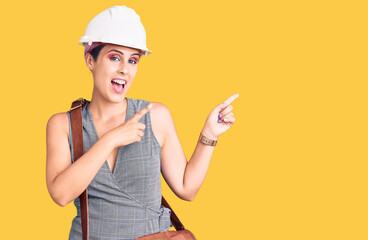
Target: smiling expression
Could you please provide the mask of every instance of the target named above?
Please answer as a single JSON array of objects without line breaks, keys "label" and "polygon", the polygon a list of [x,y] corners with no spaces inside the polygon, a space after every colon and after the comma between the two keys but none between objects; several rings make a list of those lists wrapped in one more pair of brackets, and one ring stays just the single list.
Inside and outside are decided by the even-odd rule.
[{"label": "smiling expression", "polygon": [[97,61],[94,61],[91,55],[87,53],[86,62],[94,77],[94,96],[98,95],[109,101],[115,102],[119,102],[124,98],[134,79],[137,72],[137,65],[141,55],[139,50],[122,46],[110,44],[106,44],[101,50],[97,59]]}]

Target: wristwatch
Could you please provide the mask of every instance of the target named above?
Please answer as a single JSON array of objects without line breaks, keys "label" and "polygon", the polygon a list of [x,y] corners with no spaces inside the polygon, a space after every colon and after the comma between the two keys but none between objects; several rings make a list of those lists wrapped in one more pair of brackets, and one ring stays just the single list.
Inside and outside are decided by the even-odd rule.
[{"label": "wristwatch", "polygon": [[217,144],[217,140],[212,140],[206,137],[201,133],[200,136],[199,140],[203,143],[207,145],[214,146]]}]

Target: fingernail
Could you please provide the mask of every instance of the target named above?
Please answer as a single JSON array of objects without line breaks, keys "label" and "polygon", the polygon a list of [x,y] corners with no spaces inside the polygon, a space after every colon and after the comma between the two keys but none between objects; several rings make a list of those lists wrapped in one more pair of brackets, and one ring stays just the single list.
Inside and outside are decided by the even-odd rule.
[{"label": "fingernail", "polygon": [[220,119],[218,119],[218,123],[219,123],[223,120]]},{"label": "fingernail", "polygon": [[151,108],[152,106],[151,102],[148,106],[148,108]]},{"label": "fingernail", "polygon": [[225,119],[224,117],[224,122],[227,121],[226,117]]},{"label": "fingernail", "polygon": [[223,116],[221,112],[218,116],[220,118]]}]

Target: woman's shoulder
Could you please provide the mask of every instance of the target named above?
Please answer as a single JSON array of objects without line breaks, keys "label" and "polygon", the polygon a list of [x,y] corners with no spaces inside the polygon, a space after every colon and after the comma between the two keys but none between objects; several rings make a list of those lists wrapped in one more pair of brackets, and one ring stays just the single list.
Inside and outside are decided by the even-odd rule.
[{"label": "woman's shoulder", "polygon": [[164,104],[160,102],[157,102],[151,101],[147,103],[149,104],[150,103],[152,104],[152,108],[150,109],[151,115],[151,116],[155,117],[159,117],[161,121],[163,121],[167,119],[167,118],[171,118],[171,116],[169,108]]},{"label": "woman's shoulder", "polygon": [[162,148],[164,143],[167,136],[170,132],[170,129],[173,129],[173,120],[170,112],[168,108],[165,104],[158,102],[149,102],[153,105],[152,106],[149,112],[149,113],[151,120],[153,132],[154,132],[155,136],[159,143],[161,148]]},{"label": "woman's shoulder", "polygon": [[158,125],[160,129],[166,130],[169,126],[173,124],[173,119],[169,109],[165,104],[158,102],[149,102],[152,104],[152,108],[150,110],[151,120],[157,127]]},{"label": "woman's shoulder", "polygon": [[129,98],[130,102],[134,106],[135,112],[137,112],[145,107],[149,104],[150,104],[151,102],[152,106],[149,112],[150,117],[152,124],[156,127],[153,127],[160,130],[158,131],[160,131],[167,128],[169,124],[173,122],[172,117],[168,107],[164,104],[160,102],[157,102],[140,99],[135,99]]},{"label": "woman's shoulder", "polygon": [[152,110],[157,111],[161,113],[168,113],[170,112],[168,107],[164,104],[159,102],[150,102],[152,105]]},{"label": "woman's shoulder", "polygon": [[68,113],[64,112],[60,113],[57,113],[52,115],[49,119],[47,125],[47,131],[52,131],[52,132],[56,131],[59,132],[66,131],[64,132],[68,134],[69,132],[69,120]]},{"label": "woman's shoulder", "polygon": [[130,102],[138,108],[143,108],[149,104],[150,102],[152,105],[152,107],[150,111],[153,112],[151,111],[157,112],[161,114],[169,114],[170,112],[167,106],[164,104],[160,102],[148,101],[150,100],[137,99],[129,98]]}]

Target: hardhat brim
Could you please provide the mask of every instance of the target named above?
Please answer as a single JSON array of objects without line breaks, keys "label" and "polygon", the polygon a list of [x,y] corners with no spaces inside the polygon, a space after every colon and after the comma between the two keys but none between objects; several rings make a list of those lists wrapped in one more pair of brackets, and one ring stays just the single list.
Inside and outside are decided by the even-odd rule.
[{"label": "hardhat brim", "polygon": [[104,41],[100,41],[96,40],[92,41],[86,41],[82,36],[82,39],[78,43],[85,47],[86,44],[90,44],[90,45],[94,42],[98,42],[103,43],[117,45],[132,48],[140,50],[145,54],[142,54],[146,56],[152,53],[152,51],[145,48],[146,49],[136,46],[135,46],[131,44],[118,43],[114,42]]}]

